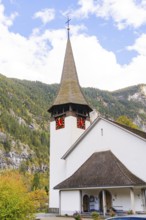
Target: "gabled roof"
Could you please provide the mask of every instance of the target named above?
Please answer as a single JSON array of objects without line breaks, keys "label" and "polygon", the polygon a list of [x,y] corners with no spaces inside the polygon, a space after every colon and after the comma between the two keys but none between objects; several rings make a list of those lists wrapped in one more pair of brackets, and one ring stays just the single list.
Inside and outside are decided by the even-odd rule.
[{"label": "gabled roof", "polygon": [[130,172],[115,156],[111,151],[102,151],[104,152],[99,152],[93,153],[89,159],[71,176],[56,186],[55,189],[63,189],[80,188],[101,187],[118,187],[124,186],[122,187],[135,186],[141,186],[146,184],[145,182]]},{"label": "gabled roof", "polygon": [[65,55],[63,68],[61,81],[59,91],[57,96],[54,102],[52,107],[48,110],[50,111],[54,105],[55,106],[62,105],[70,103],[74,104],[85,105],[88,107],[89,111],[93,111],[92,110],[88,105],[86,100],[82,92],[80,87],[76,69],[75,63],[74,59],[71,45],[70,38],[68,38]]},{"label": "gabled roof", "polygon": [[122,130],[126,130],[125,131],[130,133],[135,136],[137,136],[137,137],[142,139],[146,141],[146,132],[145,132],[135,129],[129,127],[115,122],[111,120],[106,119],[101,117],[98,117],[98,118],[94,120],[94,121],[85,131],[77,140],[68,150],[62,157],[62,159],[66,159],[66,158],[74,149],[83,138],[89,133],[100,120],[103,120],[109,123],[122,129]]},{"label": "gabled roof", "polygon": [[118,124],[117,125],[122,127],[131,132],[145,139],[146,139],[146,132],[133,128],[127,126],[122,124],[120,124],[116,122],[112,121],[112,123]]}]

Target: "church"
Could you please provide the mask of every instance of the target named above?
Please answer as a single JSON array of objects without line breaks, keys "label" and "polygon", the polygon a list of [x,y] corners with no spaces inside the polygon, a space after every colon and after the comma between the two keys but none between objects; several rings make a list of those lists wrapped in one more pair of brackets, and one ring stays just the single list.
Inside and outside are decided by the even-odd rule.
[{"label": "church", "polygon": [[68,27],[68,36],[61,79],[59,91],[53,103],[48,111],[51,115],[50,122],[50,178],[49,207],[52,212],[57,212],[61,215],[72,215],[76,212],[83,213],[88,213],[96,210],[106,216],[111,207],[117,211],[123,211],[127,212],[131,210],[134,213],[144,213],[146,209],[146,133],[117,123],[102,116],[94,117],[94,112],[87,102],[81,90],[79,82],[71,44]]}]

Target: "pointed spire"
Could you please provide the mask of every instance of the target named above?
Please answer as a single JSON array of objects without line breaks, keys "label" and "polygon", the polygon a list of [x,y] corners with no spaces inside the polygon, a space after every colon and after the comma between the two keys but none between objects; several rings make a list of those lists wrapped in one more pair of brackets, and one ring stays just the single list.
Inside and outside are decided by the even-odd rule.
[{"label": "pointed spire", "polygon": [[69,21],[71,20],[68,20],[68,37],[65,55],[63,68],[62,73],[61,81],[59,91],[57,96],[54,102],[52,107],[49,110],[50,113],[54,107],[60,105],[72,104],[79,105],[85,108],[87,112],[93,111],[92,110],[87,103],[85,98],[82,92],[80,87],[76,69],[75,63],[72,50],[69,34]]},{"label": "pointed spire", "polygon": [[80,88],[78,79],[77,74],[76,68],[74,60],[71,46],[70,39],[68,39],[65,56],[63,69],[62,74],[60,89],[55,101],[54,104],[58,105],[59,104],[71,103],[82,104],[87,104],[83,95]]}]

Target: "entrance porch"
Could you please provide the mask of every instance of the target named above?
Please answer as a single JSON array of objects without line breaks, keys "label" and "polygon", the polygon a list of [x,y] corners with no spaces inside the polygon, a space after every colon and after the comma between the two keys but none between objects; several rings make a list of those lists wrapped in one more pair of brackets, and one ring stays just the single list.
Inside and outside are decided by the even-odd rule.
[{"label": "entrance porch", "polygon": [[128,187],[126,188],[127,187],[123,188],[107,188],[103,189],[99,188],[95,189],[84,189],[67,191],[67,190],[60,191],[60,205],[59,209],[60,211],[60,215],[72,215],[76,212],[86,215],[86,214],[90,214],[94,211],[96,211],[100,213],[100,214],[104,216],[109,215],[111,210],[112,210],[118,215],[122,215],[127,214],[130,210],[134,213],[144,213],[146,210],[146,196],[145,189]]},{"label": "entrance porch", "polygon": [[127,212],[131,211],[134,213],[142,213],[146,211],[146,202],[145,189],[137,188],[126,187],[124,188],[118,188],[100,189],[90,190],[86,189],[81,191],[82,197],[82,208],[81,212],[83,213],[96,211],[104,215],[108,214],[111,210],[115,212],[116,214],[120,214],[129,213]]}]

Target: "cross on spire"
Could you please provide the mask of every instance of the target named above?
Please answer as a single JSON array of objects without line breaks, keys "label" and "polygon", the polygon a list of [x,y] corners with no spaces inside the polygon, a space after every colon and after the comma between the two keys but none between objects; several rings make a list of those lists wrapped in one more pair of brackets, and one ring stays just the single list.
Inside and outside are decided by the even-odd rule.
[{"label": "cross on spire", "polygon": [[70,25],[69,27],[71,19],[70,20],[69,15],[66,22],[67,26],[68,35],[68,39],[69,37]]}]

